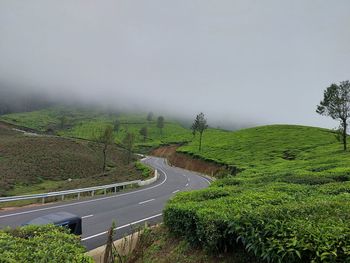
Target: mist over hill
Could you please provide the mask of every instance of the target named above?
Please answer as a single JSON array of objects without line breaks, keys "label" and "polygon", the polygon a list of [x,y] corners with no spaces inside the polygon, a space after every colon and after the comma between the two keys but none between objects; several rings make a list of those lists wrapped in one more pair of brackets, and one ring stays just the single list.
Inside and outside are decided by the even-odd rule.
[{"label": "mist over hill", "polygon": [[[185,113],[178,111],[172,111],[168,109],[158,109],[140,104],[134,104],[126,105],[116,102],[115,104],[92,101],[87,101],[83,99],[73,98],[68,98],[56,97],[51,94],[38,91],[14,88],[10,86],[6,86],[2,85],[0,89],[0,115],[23,112],[28,112],[57,106],[66,107],[68,111],[71,109],[93,110],[110,114],[127,113],[144,113],[153,112],[159,115],[164,115],[169,119],[179,122],[186,127],[190,127],[193,121],[194,116],[198,113],[194,111]],[[233,120],[222,115],[221,117],[212,118],[208,118],[208,122],[211,127],[229,130],[234,130],[242,128],[256,126],[257,123],[240,122]],[[205,108],[201,111],[205,112]]]}]

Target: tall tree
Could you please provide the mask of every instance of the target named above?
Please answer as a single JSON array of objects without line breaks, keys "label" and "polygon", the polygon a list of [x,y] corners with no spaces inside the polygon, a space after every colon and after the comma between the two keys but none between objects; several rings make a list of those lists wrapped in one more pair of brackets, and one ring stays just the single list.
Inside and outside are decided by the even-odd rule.
[{"label": "tall tree", "polygon": [[197,131],[198,132],[199,132],[200,137],[199,138],[199,151],[201,151],[202,145],[202,140],[203,132],[208,128],[207,121],[205,118],[204,114],[201,111],[201,113],[197,115],[193,123],[191,128],[192,130],[193,135],[195,135]]},{"label": "tall tree", "polygon": [[141,128],[139,132],[142,137],[143,135],[143,141],[145,142],[148,136],[148,130],[146,126],[145,126]]},{"label": "tall tree", "polygon": [[103,144],[103,173],[105,172],[106,168],[107,150],[108,146],[113,144],[114,140],[113,131],[113,127],[109,125],[108,125],[99,136],[98,141]]},{"label": "tall tree", "polygon": [[135,138],[134,134],[128,132],[124,138],[123,140],[123,144],[126,150],[128,151],[127,162],[129,164],[131,160],[132,152],[134,144]]},{"label": "tall tree", "polygon": [[163,116],[159,116],[157,120],[157,127],[159,128],[160,132],[161,136],[163,132],[162,133],[164,126],[164,118]]},{"label": "tall tree", "polygon": [[150,122],[153,120],[153,112],[149,112],[147,116],[147,121]]},{"label": "tall tree", "polygon": [[317,107],[316,112],[322,115],[331,117],[332,119],[340,121],[340,129],[342,136],[342,140],[344,151],[348,150],[347,149],[347,123],[350,116],[350,81],[344,81],[339,84],[331,84],[324,92],[324,98]]}]

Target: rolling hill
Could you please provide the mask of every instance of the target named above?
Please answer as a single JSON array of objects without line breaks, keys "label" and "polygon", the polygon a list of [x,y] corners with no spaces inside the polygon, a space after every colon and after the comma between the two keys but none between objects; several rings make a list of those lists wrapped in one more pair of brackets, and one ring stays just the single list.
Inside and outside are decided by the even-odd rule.
[{"label": "rolling hill", "polygon": [[[93,109],[65,107],[58,107],[58,106],[36,111],[10,114],[1,116],[0,119],[8,123],[35,130],[43,133],[47,132],[62,136],[69,137],[93,140],[98,136],[107,125],[114,125],[116,119],[120,124],[119,130],[114,132],[115,142],[121,143],[127,132],[135,134],[135,147],[154,147],[163,144],[188,141],[192,139],[192,135],[190,131],[178,122],[165,119],[165,125],[161,132],[157,127],[156,121],[157,115],[151,121],[147,121],[147,113],[135,114],[131,113],[109,112]],[[139,132],[142,127],[147,127],[148,135],[145,141]]]}]

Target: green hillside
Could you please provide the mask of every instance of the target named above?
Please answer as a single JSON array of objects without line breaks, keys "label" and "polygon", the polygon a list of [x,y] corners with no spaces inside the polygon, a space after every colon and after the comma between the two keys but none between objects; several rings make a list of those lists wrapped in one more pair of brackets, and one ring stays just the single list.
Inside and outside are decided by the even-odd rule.
[{"label": "green hillside", "polygon": [[235,176],[231,176],[218,180],[207,189],[194,192],[180,193],[168,203],[164,213],[164,219],[171,232],[184,237],[192,244],[203,247],[208,251],[221,252],[245,246],[246,250],[264,261],[277,262],[350,262],[350,152],[342,152],[342,146],[331,131],[318,128],[298,126],[276,125],[253,128],[234,132],[210,130],[205,133],[202,152],[198,152],[198,140],[182,147],[179,151],[234,167],[240,172]]},{"label": "green hillside", "polygon": [[[117,119],[120,123],[120,130],[114,132],[115,140],[119,144],[128,132],[134,133],[136,146],[147,146],[151,147],[166,143],[189,141],[192,137],[191,132],[179,123],[175,121],[165,119],[165,125],[161,132],[157,127],[156,120],[157,116],[154,116],[152,121],[147,121],[147,113],[136,114],[130,113],[111,113],[99,110],[76,108],[54,107],[37,111],[11,114],[1,116],[0,119],[9,123],[29,128],[43,132],[49,131],[58,135],[85,139],[94,140],[107,125],[113,125]],[[142,127],[147,127],[148,131],[148,135],[145,141],[139,132]]]},{"label": "green hillside", "polygon": [[102,173],[103,162],[102,145],[93,142],[68,139],[57,137],[27,135],[13,130],[9,126],[0,123],[0,196],[36,193],[58,190],[62,190],[83,187],[140,179],[144,178],[140,169],[137,169],[133,163],[127,164],[127,155],[126,151],[116,147],[109,147],[107,154],[107,174]]}]

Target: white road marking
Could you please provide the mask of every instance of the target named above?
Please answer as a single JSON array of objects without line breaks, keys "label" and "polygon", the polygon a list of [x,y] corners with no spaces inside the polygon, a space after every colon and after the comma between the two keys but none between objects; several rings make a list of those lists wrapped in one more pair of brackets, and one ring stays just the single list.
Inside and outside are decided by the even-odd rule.
[{"label": "white road marking", "polygon": [[[126,227],[131,226],[135,224],[140,223],[144,221],[158,217],[162,215],[162,213],[159,214],[142,219],[139,220],[122,226],[117,227],[113,230],[118,230]],[[103,235],[107,233],[107,231],[106,231],[90,236],[86,237],[81,239],[81,241],[85,241],[99,236]]]},{"label": "white road marking", "polygon": [[[146,157],[143,158],[139,161],[145,161],[149,159],[151,157],[146,156]],[[142,157],[142,156],[141,155],[141,157]]]},{"label": "white road marking", "polygon": [[154,199],[151,199],[137,203],[141,205],[142,204],[143,204],[156,200]]},{"label": "white road marking", "polygon": [[189,184],[187,182],[186,186],[187,188]]},{"label": "white road marking", "polygon": [[202,176],[201,176],[208,184],[209,186],[211,183],[211,181],[206,178]]},{"label": "white road marking", "polygon": [[44,208],[27,211],[10,214],[4,215],[0,215],[0,218],[4,218],[14,216],[42,211],[49,210],[66,207],[72,206],[89,203],[101,201],[113,198],[117,198],[119,197],[137,193],[153,189],[162,185],[167,181],[167,174],[161,169],[159,168],[157,169],[163,172],[165,177],[163,181],[157,185],[147,188],[131,192],[117,195],[106,197],[90,200],[78,202],[70,204],[60,205],[57,206]]},{"label": "white road marking", "polygon": [[88,218],[93,217],[92,213],[91,215],[82,216],[81,218],[84,219]]},{"label": "white road marking", "polygon": [[181,190],[176,190],[171,193],[176,193],[180,191]]}]

